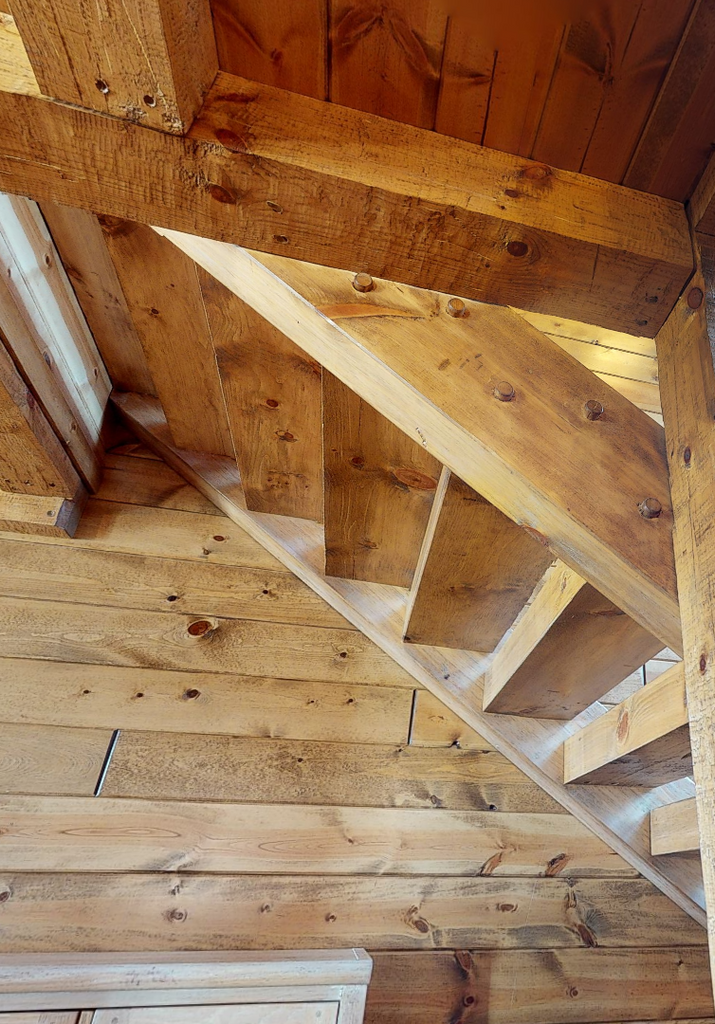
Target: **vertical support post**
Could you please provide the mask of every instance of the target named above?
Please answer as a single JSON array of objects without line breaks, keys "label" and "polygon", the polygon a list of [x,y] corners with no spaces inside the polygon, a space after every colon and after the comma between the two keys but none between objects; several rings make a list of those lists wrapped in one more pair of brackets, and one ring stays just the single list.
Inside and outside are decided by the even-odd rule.
[{"label": "vertical support post", "polygon": [[698,815],[711,955],[711,969],[715,978],[715,376],[710,339],[715,339],[715,246],[705,237],[695,243],[697,271],[656,339],[674,521],[674,550],[683,635],[684,665]]},{"label": "vertical support post", "polygon": [[41,90],[46,96],[141,123],[166,132],[181,134],[187,131],[217,73],[218,61],[209,0],[105,0],[100,4],[78,4],[72,0],[13,0],[13,14]]}]

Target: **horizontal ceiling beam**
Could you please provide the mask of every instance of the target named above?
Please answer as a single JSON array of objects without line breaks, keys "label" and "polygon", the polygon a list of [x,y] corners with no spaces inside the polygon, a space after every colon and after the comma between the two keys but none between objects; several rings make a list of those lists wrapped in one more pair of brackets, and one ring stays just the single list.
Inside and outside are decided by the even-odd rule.
[{"label": "horizontal ceiling beam", "polygon": [[[462,302],[459,316],[451,316],[447,296],[380,281],[367,293],[355,291],[348,273],[274,256],[263,256],[223,243],[165,231],[160,231],[294,342],[502,512],[527,529],[584,578],[664,644],[678,650],[681,640],[672,543],[668,477],[662,428],[517,314],[504,307]],[[593,419],[586,414],[589,400],[603,413]]]},{"label": "horizontal ceiling beam", "polygon": [[0,94],[0,189],[199,235],[477,299],[572,318],[639,335],[655,335],[692,271],[692,255],[684,209],[677,203],[363,113],[220,73],[187,137],[175,137],[97,113],[30,96]]}]

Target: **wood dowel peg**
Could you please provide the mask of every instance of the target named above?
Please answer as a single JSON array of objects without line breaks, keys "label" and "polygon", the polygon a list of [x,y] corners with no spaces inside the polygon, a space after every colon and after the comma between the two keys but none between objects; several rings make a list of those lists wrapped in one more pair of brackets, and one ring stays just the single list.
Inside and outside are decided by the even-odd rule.
[{"label": "wood dowel peg", "polygon": [[662,509],[662,505],[657,499],[649,497],[643,500],[638,507],[641,515],[646,519],[656,519],[661,515]]},{"label": "wood dowel peg", "polygon": [[505,381],[499,381],[494,389],[494,395],[499,401],[506,402],[512,401],[515,396],[515,390],[509,382]]},{"label": "wood dowel peg", "polygon": [[375,286],[373,278],[368,273],[359,273],[354,276],[352,284],[353,288],[357,291],[364,293],[372,291]]},{"label": "wood dowel peg", "polygon": [[587,419],[592,421],[598,419],[603,415],[604,409],[603,405],[598,400],[589,400],[585,403],[584,410]]},{"label": "wood dowel peg", "polygon": [[449,315],[456,318],[468,316],[468,312],[466,304],[462,299],[456,298],[450,298],[447,303],[446,310]]}]

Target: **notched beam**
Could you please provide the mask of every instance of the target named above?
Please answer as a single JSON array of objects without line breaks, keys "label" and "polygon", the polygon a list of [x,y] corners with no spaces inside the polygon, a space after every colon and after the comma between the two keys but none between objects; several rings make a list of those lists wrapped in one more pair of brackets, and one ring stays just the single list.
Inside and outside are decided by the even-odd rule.
[{"label": "notched beam", "polygon": [[254,248],[487,301],[573,318],[638,335],[655,335],[693,268],[684,210],[677,203],[360,112],[220,73],[186,139],[175,138],[120,120],[31,97],[0,94],[0,188]]}]

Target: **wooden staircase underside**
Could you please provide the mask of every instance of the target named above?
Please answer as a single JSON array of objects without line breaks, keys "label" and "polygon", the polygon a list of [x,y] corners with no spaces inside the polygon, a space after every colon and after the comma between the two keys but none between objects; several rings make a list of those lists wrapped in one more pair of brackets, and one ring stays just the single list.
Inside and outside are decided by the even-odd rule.
[{"label": "wooden staircase underside", "polygon": [[[465,315],[450,316],[447,296],[379,280],[360,293],[349,273],[248,252],[226,243],[110,222],[104,232],[139,335],[156,396],[115,390],[114,403],[133,433],[508,758],[697,920],[706,923],[700,861],[685,850],[664,856],[651,853],[650,814],[694,797],[686,720],[662,716],[641,735],[643,690],[606,716],[597,699],[666,644],[679,652],[680,626],[675,590],[667,468],[661,427],[519,316],[502,307],[463,302]],[[173,252],[182,275],[180,308],[170,325],[162,324]],[[205,304],[207,319],[188,344],[179,335],[192,313],[190,298],[196,292]],[[366,475],[382,453],[383,466],[402,465],[407,477],[379,490],[386,472]],[[657,682],[674,707],[683,672],[678,666]],[[357,521],[385,540],[372,548],[344,526]],[[271,459],[283,459],[275,488],[261,486]],[[662,515],[649,519],[638,507],[644,498],[658,498]],[[277,454],[274,410],[285,405],[289,423],[282,422]],[[583,412],[589,398],[605,408],[595,422]],[[321,436],[324,450],[294,443],[293,438]],[[507,403],[494,393],[504,384],[516,392]],[[556,860],[550,871],[568,876],[568,863]],[[378,504],[382,520],[368,519]]]}]

